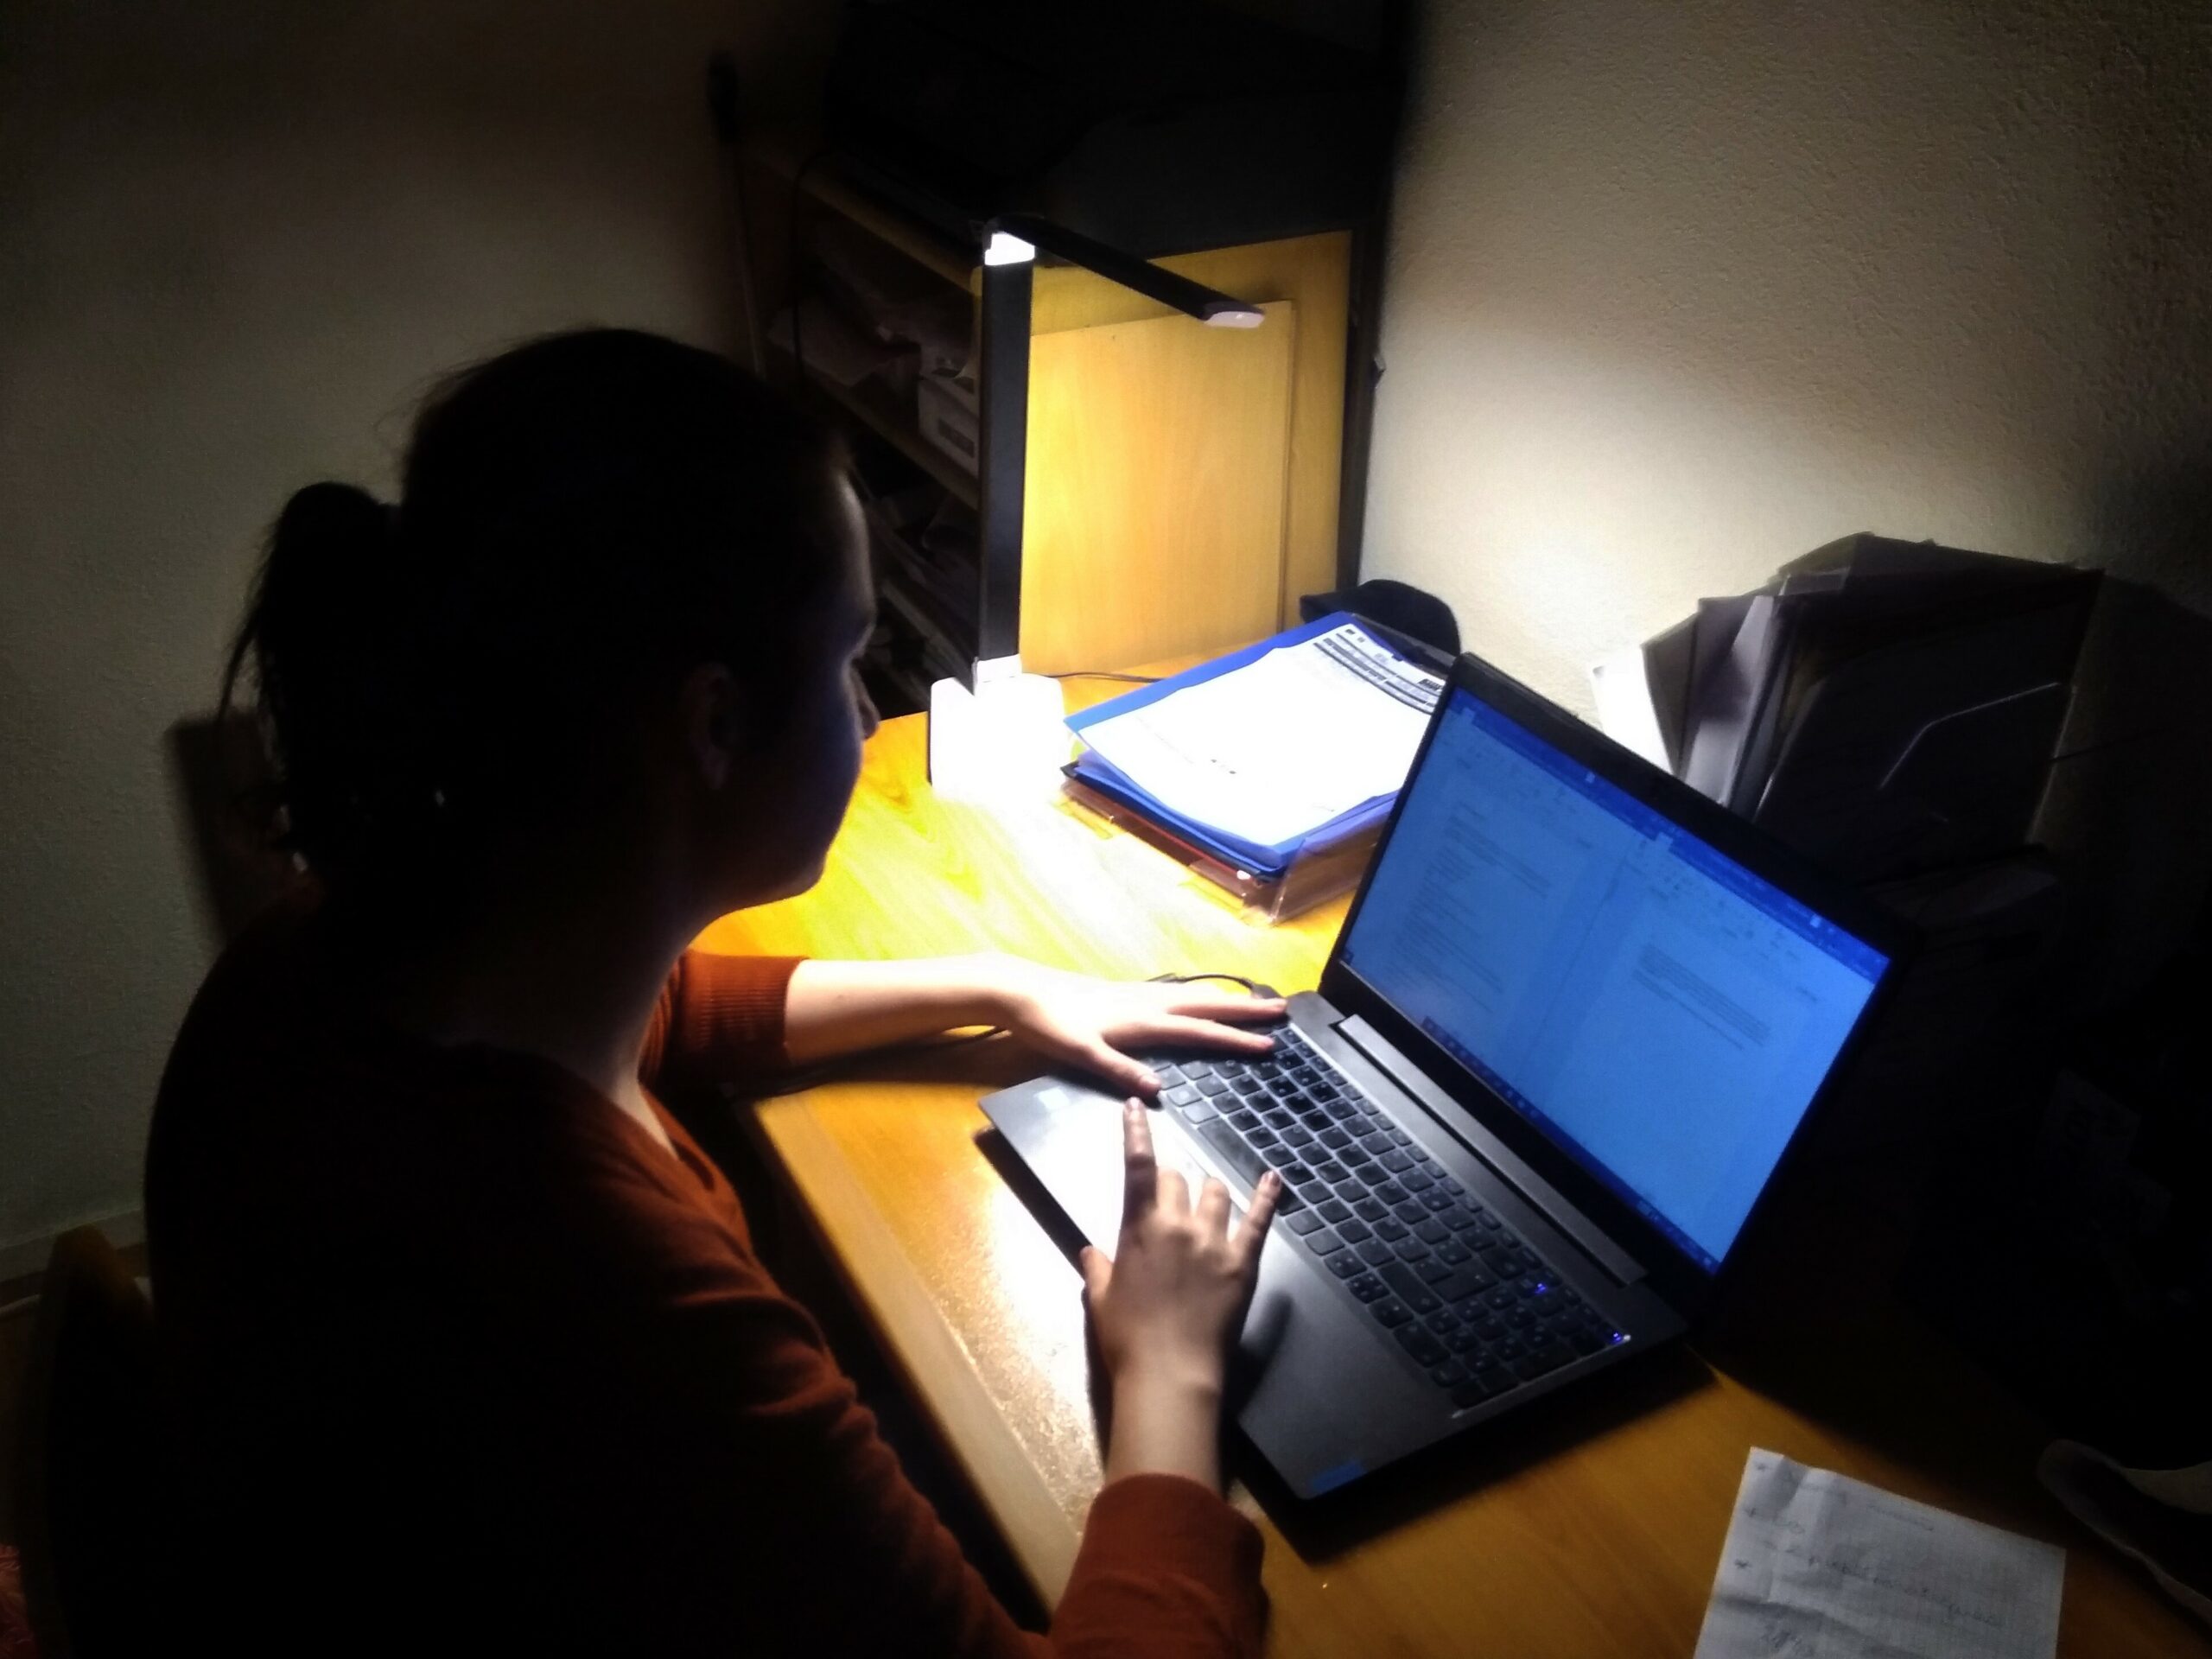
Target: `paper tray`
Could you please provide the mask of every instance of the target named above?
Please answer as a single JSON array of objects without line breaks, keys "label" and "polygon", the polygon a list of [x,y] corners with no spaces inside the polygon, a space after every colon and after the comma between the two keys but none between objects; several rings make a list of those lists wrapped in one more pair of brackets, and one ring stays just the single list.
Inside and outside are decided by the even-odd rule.
[{"label": "paper tray", "polygon": [[1318,850],[1297,854],[1279,877],[1265,878],[1237,868],[1188,842],[1130,807],[1091,787],[1075,776],[1064,774],[1063,789],[1067,799],[1160,850],[1237,899],[1249,919],[1271,924],[1293,918],[1356,888],[1378,841],[1383,818]]}]

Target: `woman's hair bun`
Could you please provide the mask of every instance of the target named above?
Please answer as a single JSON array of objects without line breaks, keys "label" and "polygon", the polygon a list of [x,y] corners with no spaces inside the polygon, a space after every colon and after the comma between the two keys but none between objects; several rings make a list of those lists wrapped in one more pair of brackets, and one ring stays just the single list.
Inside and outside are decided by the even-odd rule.
[{"label": "woman's hair bun", "polygon": [[385,552],[390,533],[391,511],[359,486],[327,480],[307,486],[293,493],[280,513],[271,537],[272,559],[312,561],[319,566],[344,563],[349,557],[375,556]]}]

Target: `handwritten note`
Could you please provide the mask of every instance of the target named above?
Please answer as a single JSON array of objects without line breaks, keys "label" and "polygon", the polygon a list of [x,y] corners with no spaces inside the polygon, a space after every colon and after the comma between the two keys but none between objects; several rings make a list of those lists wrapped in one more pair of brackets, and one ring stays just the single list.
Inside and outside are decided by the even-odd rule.
[{"label": "handwritten note", "polygon": [[2050,1659],[2055,1653],[2064,1564],[2063,1551],[1909,1500],[1831,1471],[1808,1468],[1777,1453],[1755,1447],[1749,1456],[1694,1659]]}]

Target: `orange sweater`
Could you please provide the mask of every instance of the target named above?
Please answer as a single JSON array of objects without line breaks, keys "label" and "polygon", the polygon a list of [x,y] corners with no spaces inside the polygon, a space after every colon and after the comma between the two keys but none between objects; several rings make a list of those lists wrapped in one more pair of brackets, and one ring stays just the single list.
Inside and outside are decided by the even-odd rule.
[{"label": "orange sweater", "polygon": [[[234,945],[204,985],[173,1052],[158,1103],[146,1171],[150,1271],[191,1504],[187,1535],[200,1582],[221,1585],[194,1614],[229,1652],[923,1655],[1256,1654],[1264,1619],[1257,1533],[1216,1494],[1175,1476],[1124,1478],[1100,1493],[1049,1638],[1018,1631],[903,1473],[807,1314],[762,1268],[732,1188],[657,1101],[676,1159],[601,1095],[551,1063],[483,1047],[442,1049],[369,1021],[322,953],[314,922],[279,914]],[[641,1072],[650,1089],[760,1077],[782,1065],[781,1009],[792,962],[706,957],[687,954],[664,993]]]}]

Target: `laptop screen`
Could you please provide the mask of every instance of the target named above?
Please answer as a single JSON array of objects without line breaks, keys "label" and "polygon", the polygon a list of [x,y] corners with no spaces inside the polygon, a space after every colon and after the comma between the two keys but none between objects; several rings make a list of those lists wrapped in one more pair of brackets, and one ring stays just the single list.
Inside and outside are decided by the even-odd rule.
[{"label": "laptop screen", "polygon": [[1710,1271],[1723,1260],[1885,970],[1887,958],[1468,692],[1455,686],[1339,957],[1343,963],[1478,1077],[1537,1129]]}]

